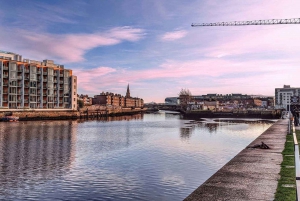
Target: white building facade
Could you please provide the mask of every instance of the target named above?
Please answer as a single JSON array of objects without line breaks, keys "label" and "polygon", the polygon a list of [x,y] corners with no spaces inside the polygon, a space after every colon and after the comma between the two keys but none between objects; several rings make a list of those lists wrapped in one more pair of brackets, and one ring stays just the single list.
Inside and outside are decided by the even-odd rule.
[{"label": "white building facade", "polygon": [[291,102],[291,97],[295,96],[299,96],[300,94],[300,88],[289,87],[291,86],[289,85],[284,85],[283,88],[275,88],[275,107],[279,109],[281,109],[279,108],[286,109],[288,112]]}]

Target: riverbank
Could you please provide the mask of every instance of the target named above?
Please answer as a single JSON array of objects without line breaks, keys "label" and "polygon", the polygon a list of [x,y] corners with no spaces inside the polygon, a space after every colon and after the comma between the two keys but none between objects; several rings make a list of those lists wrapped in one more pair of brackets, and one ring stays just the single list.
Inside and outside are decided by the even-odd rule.
[{"label": "riverbank", "polygon": [[149,112],[153,112],[153,111],[145,109],[137,108],[138,109],[124,108],[121,110],[117,110],[119,111],[113,110],[82,110],[78,111],[63,109],[31,109],[23,110],[13,109],[8,111],[6,110],[0,110],[0,119],[7,115],[19,117],[19,121],[23,121],[46,120],[64,120],[87,119],[93,119],[107,117],[123,116],[134,115],[140,113]]},{"label": "riverbank", "polygon": [[188,201],[201,200],[205,201],[216,200],[274,200],[281,168],[281,163],[283,159],[282,154],[285,145],[288,128],[288,120],[284,120],[280,119],[273,125],[253,141],[249,146],[262,143],[262,141],[270,147],[270,149],[246,148],[244,149],[206,181],[184,200]]},{"label": "riverbank", "polygon": [[192,111],[184,112],[180,111],[184,114],[184,117],[188,119],[191,118],[195,119],[196,118],[253,118],[272,119],[277,119],[281,118],[281,114],[280,110],[256,110],[236,111],[230,111],[226,112],[222,111],[211,111],[208,110],[204,111]]}]

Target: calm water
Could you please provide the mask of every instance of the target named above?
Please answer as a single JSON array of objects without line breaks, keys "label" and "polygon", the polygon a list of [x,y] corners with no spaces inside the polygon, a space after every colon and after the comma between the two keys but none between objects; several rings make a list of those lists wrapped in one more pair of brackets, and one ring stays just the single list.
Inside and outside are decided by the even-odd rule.
[{"label": "calm water", "polygon": [[121,117],[114,121],[60,121],[20,122],[0,123],[0,200],[173,200],[182,200],[271,125],[271,123],[263,122],[234,123],[230,121],[214,123],[210,120],[204,123],[181,120],[179,115],[161,112],[156,114],[147,114],[130,117]]}]

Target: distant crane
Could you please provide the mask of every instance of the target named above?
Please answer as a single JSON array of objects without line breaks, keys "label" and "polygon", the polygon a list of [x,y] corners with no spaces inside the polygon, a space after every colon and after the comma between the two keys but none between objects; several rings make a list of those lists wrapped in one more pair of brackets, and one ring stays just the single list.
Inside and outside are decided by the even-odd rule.
[{"label": "distant crane", "polygon": [[209,23],[192,23],[191,25],[192,27],[207,26],[235,26],[254,25],[270,25],[289,24],[300,24],[300,18],[293,18],[289,19],[274,19],[262,20],[244,21],[223,22]]}]

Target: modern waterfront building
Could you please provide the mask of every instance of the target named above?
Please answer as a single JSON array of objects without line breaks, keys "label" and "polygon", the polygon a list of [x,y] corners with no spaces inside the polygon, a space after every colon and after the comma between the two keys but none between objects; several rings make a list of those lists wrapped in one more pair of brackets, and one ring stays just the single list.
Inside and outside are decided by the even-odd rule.
[{"label": "modern waterfront building", "polygon": [[291,103],[291,97],[295,96],[299,96],[300,94],[300,88],[290,87],[290,85],[284,85],[283,88],[275,88],[275,107],[278,108],[282,108],[288,110]]},{"label": "modern waterfront building", "polygon": [[180,101],[178,100],[180,100],[179,97],[166,97],[165,100],[165,104],[172,105],[178,105]]},{"label": "modern waterfront building", "polygon": [[54,64],[53,60],[43,60],[43,62],[26,59],[22,60],[22,56],[14,53],[0,51],[0,108],[5,109],[64,109],[77,110],[77,77],[72,74],[72,70],[68,69],[65,69],[63,65]]}]

